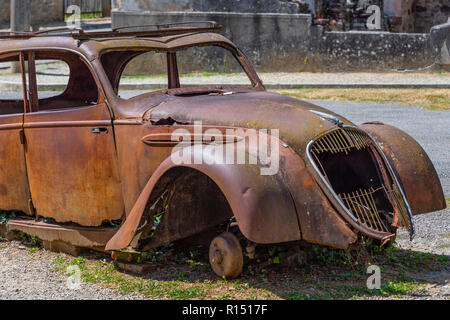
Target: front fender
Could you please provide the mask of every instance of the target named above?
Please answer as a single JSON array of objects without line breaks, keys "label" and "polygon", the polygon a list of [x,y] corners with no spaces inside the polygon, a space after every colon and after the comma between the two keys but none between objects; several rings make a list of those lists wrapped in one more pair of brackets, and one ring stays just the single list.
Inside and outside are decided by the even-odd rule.
[{"label": "front fender", "polygon": [[301,236],[294,202],[288,189],[283,182],[279,174],[271,175],[260,175],[261,165],[237,164],[221,164],[213,158],[207,159],[212,155],[203,152],[205,146],[191,146],[185,148],[181,151],[186,157],[186,153],[192,154],[194,158],[203,158],[202,163],[184,164],[180,165],[173,162],[174,157],[169,157],[163,161],[151,177],[144,188],[129,215],[119,230],[106,245],[106,250],[119,250],[129,246],[132,241],[143,215],[147,202],[160,178],[169,170],[176,167],[186,167],[197,170],[212,179],[222,191],[232,210],[242,234],[248,239],[256,243],[275,243],[299,240]]},{"label": "front fender", "polygon": [[434,166],[426,153],[416,140],[396,127],[380,123],[375,122],[362,124],[360,127],[371,135],[381,147],[401,184],[411,208],[412,214],[415,215],[444,209],[446,205],[442,187]]}]

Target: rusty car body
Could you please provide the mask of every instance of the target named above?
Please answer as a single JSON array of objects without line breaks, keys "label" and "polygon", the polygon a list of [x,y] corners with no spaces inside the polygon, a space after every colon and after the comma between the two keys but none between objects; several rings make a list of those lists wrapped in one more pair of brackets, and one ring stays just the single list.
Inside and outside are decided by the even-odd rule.
[{"label": "rusty car body", "polygon": [[[0,210],[17,210],[24,215],[8,220],[7,231],[23,231],[51,243],[58,241],[76,246],[116,251],[128,249],[145,250],[196,234],[230,221],[236,222],[239,231],[249,243],[269,244],[303,240],[308,242],[344,249],[355,243],[359,234],[386,243],[394,240],[397,228],[404,227],[414,234],[413,215],[444,209],[446,205],[438,176],[427,154],[413,138],[396,128],[376,122],[357,125],[339,115],[310,103],[266,91],[263,84],[240,50],[228,39],[215,32],[219,26],[208,21],[202,25],[168,25],[132,31],[126,28],[106,32],[54,31],[0,35],[0,60],[18,62],[22,71],[23,100],[0,100]],[[273,175],[261,175],[259,169],[265,164],[221,164],[207,163],[175,164],[171,157],[176,142],[172,138],[173,131],[182,128],[193,133],[196,120],[202,121],[203,130],[215,129],[225,134],[226,129],[243,129],[232,138],[232,143],[244,137],[249,129],[279,129],[279,137],[269,135],[269,140],[279,142],[279,170]],[[251,86],[213,86],[181,87],[177,67],[177,51],[196,46],[218,46],[231,52],[250,80]],[[167,55],[168,88],[125,99],[118,96],[118,88],[124,67],[134,57],[149,50],[157,50]],[[40,98],[37,91],[36,62],[43,59],[59,59],[68,64],[71,71],[67,87],[61,94],[48,98]],[[242,268],[242,251],[229,231],[211,246],[210,256],[214,271],[220,275],[237,276]],[[201,151],[189,142],[182,151],[194,154]],[[235,260],[225,261],[230,242],[234,251],[228,254]],[[249,156],[256,151],[246,148]],[[229,262],[225,269],[216,267]]]}]

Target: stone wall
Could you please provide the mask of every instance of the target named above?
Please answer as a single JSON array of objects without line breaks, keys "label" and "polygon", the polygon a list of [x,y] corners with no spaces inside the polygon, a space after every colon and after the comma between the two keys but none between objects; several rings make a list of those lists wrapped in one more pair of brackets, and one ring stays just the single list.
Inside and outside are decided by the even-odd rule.
[{"label": "stone wall", "polygon": [[409,70],[420,69],[432,65],[436,58],[436,54],[431,54],[428,34],[416,34],[360,31],[360,32],[323,32],[316,30],[317,34],[314,38],[311,49],[311,59],[315,61],[315,64],[320,66],[321,71],[340,72],[340,71],[359,72],[367,71],[368,72],[386,72],[400,70]]},{"label": "stone wall", "polygon": [[428,33],[433,26],[441,24],[446,23],[450,16],[450,0],[415,0],[413,8],[415,12],[415,32],[423,32]]},{"label": "stone wall", "polygon": [[288,0],[220,0],[174,0],[170,1],[164,0],[112,0],[112,9],[116,10],[131,11],[189,11],[212,12],[231,12],[254,13],[300,13],[300,1]]},{"label": "stone wall", "polygon": [[[64,9],[62,0],[31,0],[31,6],[32,26],[39,27],[39,26],[51,23],[64,21]],[[10,0],[0,0],[0,25],[5,26],[10,25]]]},{"label": "stone wall", "polygon": [[4,25],[9,24],[10,14],[10,0],[0,0],[0,25]]},{"label": "stone wall", "polygon": [[135,25],[158,24],[177,22],[202,21],[215,21],[223,26],[221,33],[232,40],[237,46],[241,48],[255,67],[260,70],[275,70],[296,71],[304,67],[304,59],[309,50],[311,15],[301,14],[267,14],[203,12],[126,12],[112,11],[112,27]]},{"label": "stone wall", "polygon": [[[440,51],[444,45],[446,33],[450,34],[450,28],[435,27],[433,33],[415,34],[366,31],[336,32],[325,31],[323,27],[311,25],[311,15],[301,14],[266,14],[202,12],[128,12],[112,11],[112,27],[135,25],[210,20],[216,21],[224,27],[221,33],[233,41],[245,54],[257,71],[288,72],[310,71],[314,72],[377,71],[410,70],[426,68],[439,59]],[[450,48],[450,39],[445,46]]]}]

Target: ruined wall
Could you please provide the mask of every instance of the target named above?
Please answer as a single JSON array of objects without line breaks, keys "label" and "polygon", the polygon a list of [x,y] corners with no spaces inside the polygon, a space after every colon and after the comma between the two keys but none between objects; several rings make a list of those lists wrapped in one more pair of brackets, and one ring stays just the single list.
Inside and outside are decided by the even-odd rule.
[{"label": "ruined wall", "polygon": [[431,46],[430,38],[431,34],[419,34],[397,33],[365,31],[341,32],[328,32],[321,26],[313,26],[311,22],[311,15],[301,14],[273,14],[182,12],[124,12],[112,11],[112,27],[146,24],[211,20],[216,21],[225,28],[220,32],[231,39],[245,54],[258,71],[281,72],[289,72],[310,71],[314,72],[377,71],[387,71],[424,68],[430,66],[438,59],[439,53],[443,45],[443,34],[450,33],[449,28],[441,28],[432,34],[439,34],[440,40]]},{"label": "ruined wall", "polygon": [[[31,0],[31,7],[32,25],[38,26],[54,22],[59,22],[64,21],[64,15],[63,0]],[[10,25],[10,0],[0,0],[0,25]]]},{"label": "ruined wall", "polygon": [[130,11],[190,11],[213,12],[232,12],[255,13],[300,13],[301,6],[302,1],[296,0],[220,0],[175,0],[171,1],[163,0],[112,0],[112,9]]},{"label": "ruined wall", "polygon": [[9,24],[10,14],[10,0],[0,0],[0,25],[4,25]]},{"label": "ruined wall", "polygon": [[415,20],[415,32],[430,32],[430,30],[433,26],[441,24],[446,23],[450,17],[450,0],[417,0],[414,2]]},{"label": "ruined wall", "polygon": [[363,31],[359,32],[323,32],[316,30],[317,35],[314,38],[311,49],[311,60],[316,61],[315,65],[326,66],[321,68],[331,72],[349,71],[358,72],[366,71],[371,72],[376,71],[388,72],[390,71],[419,69],[432,65],[436,58],[436,54],[431,54],[428,34],[419,34],[376,32]]},{"label": "ruined wall", "polygon": [[[312,13],[315,21],[323,20],[315,23],[326,25],[329,30],[345,31],[350,29],[355,30],[364,30],[367,17],[366,8],[370,5],[378,5],[383,11],[382,24],[381,29],[399,33],[403,32],[414,33],[428,33],[432,26],[447,22],[450,15],[450,0],[351,0],[355,7],[351,7],[346,0],[223,0],[219,1],[213,0],[112,0],[112,6],[113,10],[132,11],[186,11],[209,12],[273,13],[287,13],[291,14],[304,13]],[[352,18],[351,28],[348,19],[351,14]],[[324,18],[331,21],[323,22]]]},{"label": "ruined wall", "polygon": [[112,27],[147,24],[156,24],[176,22],[203,21],[214,20],[224,27],[221,33],[229,38],[246,53],[249,59],[258,70],[287,70],[295,66],[296,69],[289,71],[296,71],[304,66],[303,60],[309,49],[309,28],[311,24],[311,16],[304,14],[269,14],[201,12],[124,12],[112,11]]},{"label": "ruined wall", "polygon": [[446,23],[450,17],[450,0],[384,0],[384,13],[389,16],[391,24],[390,31],[393,32],[428,33],[433,26]]}]

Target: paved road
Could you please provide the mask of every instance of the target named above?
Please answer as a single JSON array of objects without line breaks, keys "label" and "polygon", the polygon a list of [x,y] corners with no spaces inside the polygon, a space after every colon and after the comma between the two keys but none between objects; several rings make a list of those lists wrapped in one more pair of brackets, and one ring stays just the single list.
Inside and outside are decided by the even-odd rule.
[{"label": "paved road", "polygon": [[340,114],[357,124],[375,120],[398,127],[406,132],[417,140],[425,150],[431,159],[435,166],[442,184],[446,198],[450,197],[450,111],[432,111],[417,107],[410,107],[392,104],[373,104],[346,102],[324,101],[311,101],[311,102]]},{"label": "paved road", "polygon": [[[390,104],[373,104],[346,102],[324,101],[310,101],[344,116],[351,121],[357,124],[375,120],[398,127],[408,133],[418,141],[428,154],[434,165],[440,178],[446,199],[450,197],[450,111],[432,111],[417,107],[412,107]],[[416,236],[412,242],[405,231],[400,228],[397,238],[397,246],[407,249],[450,255],[450,208],[447,209],[414,217],[416,228]],[[440,290],[450,292],[450,268],[448,264],[439,274],[441,285]]]}]

